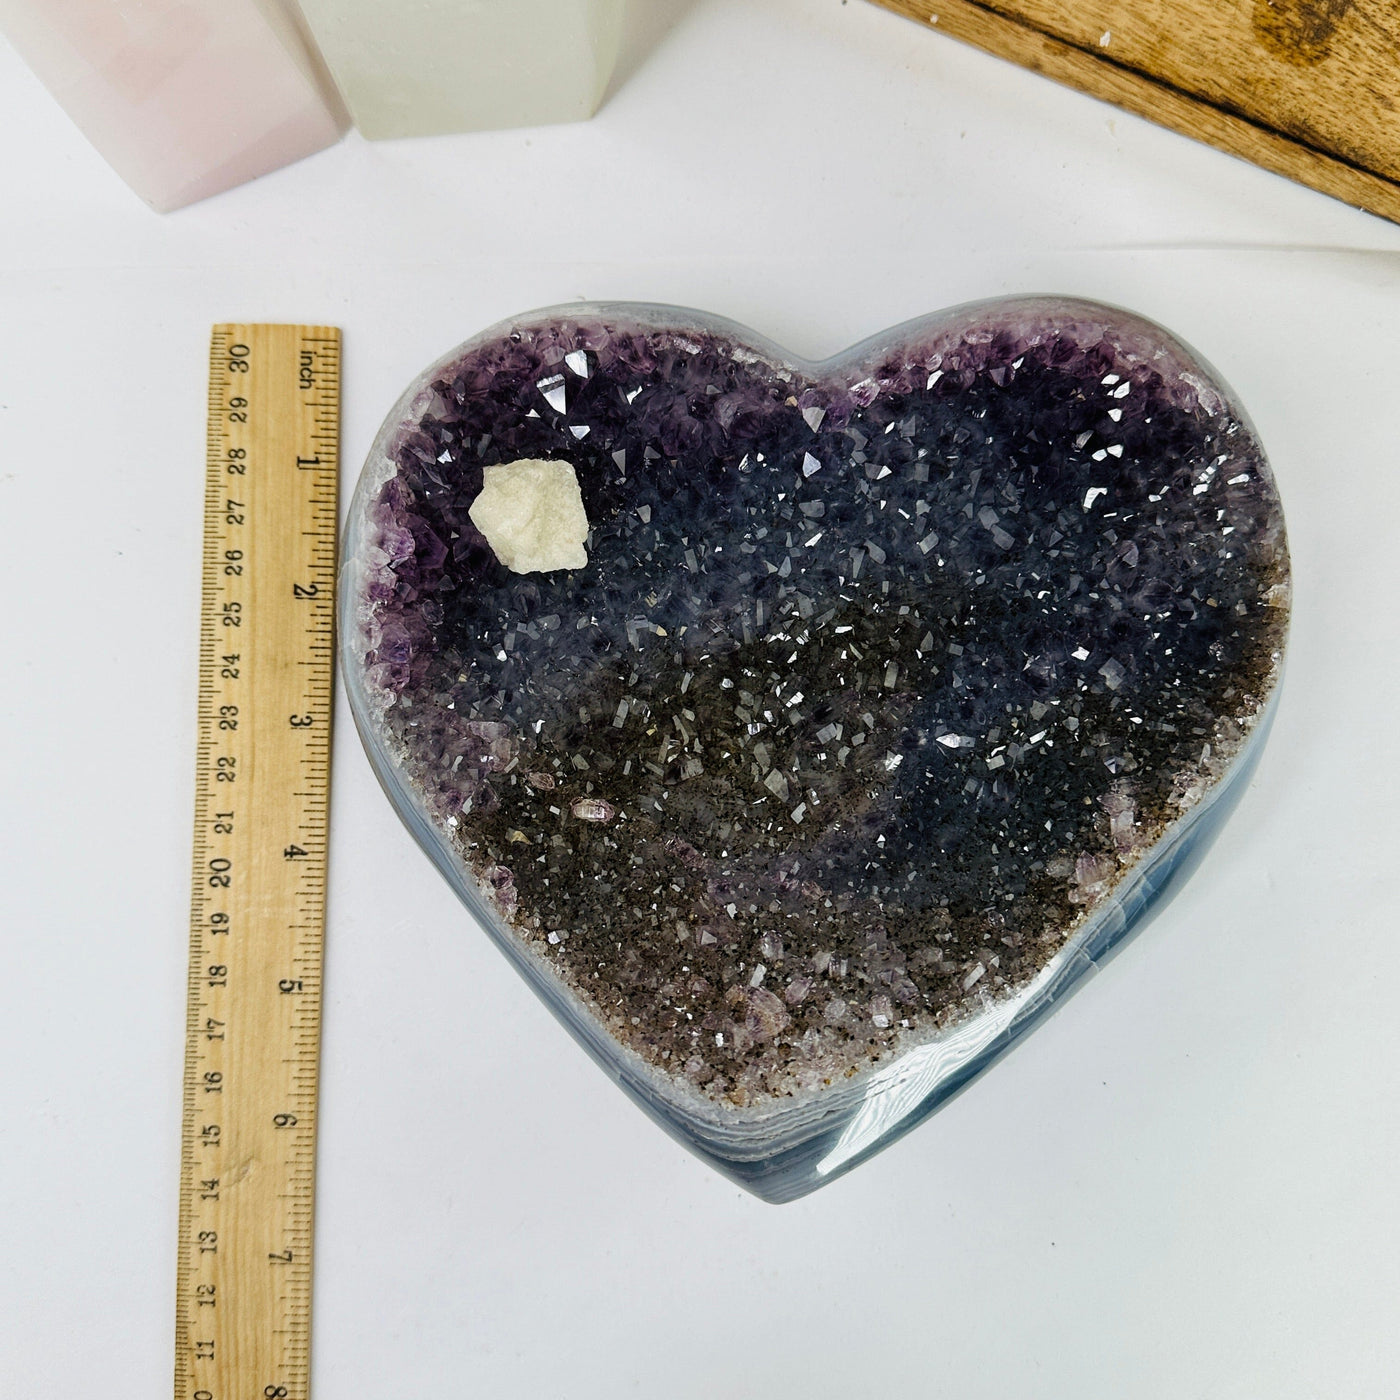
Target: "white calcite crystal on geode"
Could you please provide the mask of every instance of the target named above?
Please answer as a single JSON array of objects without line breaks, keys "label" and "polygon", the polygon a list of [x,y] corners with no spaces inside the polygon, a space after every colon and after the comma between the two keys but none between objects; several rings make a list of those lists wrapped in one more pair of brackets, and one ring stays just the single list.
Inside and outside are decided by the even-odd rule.
[{"label": "white calcite crystal on geode", "polygon": [[583,568],[588,563],[584,545],[589,527],[575,471],[569,462],[525,459],[485,468],[482,488],[468,514],[498,559],[516,574]]}]

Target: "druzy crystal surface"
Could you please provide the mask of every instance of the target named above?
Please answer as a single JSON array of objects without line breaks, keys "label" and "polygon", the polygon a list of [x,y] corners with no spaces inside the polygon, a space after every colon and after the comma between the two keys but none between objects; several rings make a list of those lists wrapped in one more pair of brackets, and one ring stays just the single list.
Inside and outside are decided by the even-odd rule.
[{"label": "druzy crystal surface", "polygon": [[[702,1155],[771,1200],[802,1194],[906,1129],[993,1060],[1114,945],[1229,804],[1265,731],[1287,631],[1288,565],[1282,515],[1266,460],[1246,418],[1214,374],[1167,332],[1124,312],[1075,301],[1026,299],[977,304],[913,322],[821,365],[801,362],[729,322],[675,309],[604,305],[540,313],[480,335],[427,372],[392,413],[366,467],[349,522],[341,647],[356,717],[385,787],[432,856],[547,1002],[641,1104]],[[568,462],[577,474],[589,530],[583,567],[517,574],[498,559],[470,516],[487,468],[524,459]]]}]

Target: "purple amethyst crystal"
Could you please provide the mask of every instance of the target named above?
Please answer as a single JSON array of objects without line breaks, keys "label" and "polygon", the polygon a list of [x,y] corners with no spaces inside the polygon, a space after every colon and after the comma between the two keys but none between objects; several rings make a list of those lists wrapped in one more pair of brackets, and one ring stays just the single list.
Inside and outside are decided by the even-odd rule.
[{"label": "purple amethyst crystal", "polygon": [[[548,1003],[651,1113],[704,1156],[772,1200],[801,1194],[903,1131],[997,1055],[1124,932],[1228,804],[1261,740],[1279,673],[1288,612],[1288,563],[1281,507],[1249,422],[1211,371],[1161,329],[1115,309],[1057,299],[982,303],[912,323],[822,365],[803,364],[730,324],[684,311],[610,305],[535,315],[482,335],[429,371],[391,416],[365,470],[349,526],[342,648],[355,713],[384,785],[437,862]],[[526,459],[565,460],[575,469],[589,525],[585,568],[518,575],[501,564],[469,515],[488,467]]]}]

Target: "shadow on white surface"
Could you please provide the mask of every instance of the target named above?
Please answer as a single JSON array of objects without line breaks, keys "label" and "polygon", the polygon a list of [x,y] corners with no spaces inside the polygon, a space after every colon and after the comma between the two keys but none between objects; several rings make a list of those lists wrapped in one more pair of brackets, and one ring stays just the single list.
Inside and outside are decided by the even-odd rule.
[{"label": "shadow on white surface", "polygon": [[617,62],[603,101],[604,107],[667,40],[695,6],[698,0],[627,0],[623,21],[622,39]]}]

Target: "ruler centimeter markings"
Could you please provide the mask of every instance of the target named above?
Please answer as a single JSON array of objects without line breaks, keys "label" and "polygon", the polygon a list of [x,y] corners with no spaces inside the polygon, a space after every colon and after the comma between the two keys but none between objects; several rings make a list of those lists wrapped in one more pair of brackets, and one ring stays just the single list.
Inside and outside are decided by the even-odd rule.
[{"label": "ruler centimeter markings", "polygon": [[305,1400],[308,1394],[314,1174],[331,733],[341,334],[330,326],[216,325],[211,336],[198,706],[197,772],[183,1103],[176,1317],[175,1400]]}]

